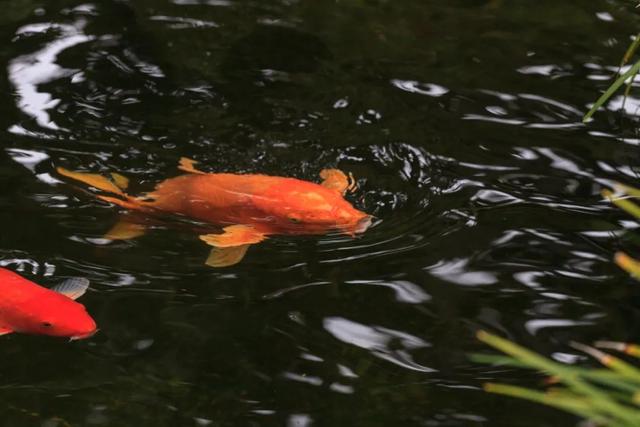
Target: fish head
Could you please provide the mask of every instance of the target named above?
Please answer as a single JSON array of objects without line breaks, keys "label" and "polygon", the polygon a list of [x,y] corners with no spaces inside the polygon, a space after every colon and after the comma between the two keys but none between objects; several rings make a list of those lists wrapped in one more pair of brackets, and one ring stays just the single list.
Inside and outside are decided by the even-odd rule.
[{"label": "fish head", "polygon": [[97,327],[95,321],[88,313],[83,305],[61,295],[58,299],[58,304],[48,304],[44,309],[31,311],[31,315],[23,323],[20,328],[20,332],[41,335],[79,339],[89,338],[97,332]]},{"label": "fish head", "polygon": [[302,185],[291,188],[279,188],[271,198],[272,202],[265,203],[260,207],[273,218],[277,218],[284,228],[292,230],[315,233],[333,230],[339,230],[351,235],[362,233],[371,225],[372,220],[371,216],[355,208],[337,191],[313,184],[304,186]]}]

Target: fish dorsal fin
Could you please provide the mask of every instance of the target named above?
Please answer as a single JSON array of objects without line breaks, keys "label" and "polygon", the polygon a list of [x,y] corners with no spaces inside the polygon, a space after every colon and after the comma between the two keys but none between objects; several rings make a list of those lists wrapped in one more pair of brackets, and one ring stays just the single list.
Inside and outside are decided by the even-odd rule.
[{"label": "fish dorsal fin", "polygon": [[189,173],[198,174],[206,174],[206,173],[197,169],[196,170],[195,164],[197,163],[195,160],[184,157],[182,157],[179,162],[179,164],[178,169]]},{"label": "fish dorsal fin", "polygon": [[88,288],[90,283],[88,279],[75,277],[67,279],[50,289],[51,290],[66,296],[71,299],[75,300],[82,296],[86,292]]},{"label": "fish dorsal fin", "polygon": [[322,186],[338,191],[344,195],[347,191],[352,193],[357,188],[356,181],[351,173],[347,176],[345,173],[338,169],[323,169],[320,173],[320,177],[323,179]]}]

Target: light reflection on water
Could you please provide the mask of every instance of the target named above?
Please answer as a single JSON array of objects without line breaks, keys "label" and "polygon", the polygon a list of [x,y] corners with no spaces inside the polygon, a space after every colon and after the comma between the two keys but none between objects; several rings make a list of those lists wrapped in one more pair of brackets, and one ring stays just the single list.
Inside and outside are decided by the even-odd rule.
[{"label": "light reflection on water", "polygon": [[[418,337],[399,331],[377,326],[368,326],[347,319],[335,317],[324,318],[323,324],[326,330],[339,340],[344,342],[370,351],[372,355],[409,369],[424,372],[434,372],[431,368],[416,363],[410,355],[410,351],[430,346],[427,342]],[[396,349],[399,345],[403,349]]]},{"label": "light reflection on water", "polygon": [[[82,29],[87,23],[83,20],[78,20],[72,25],[57,25],[52,23],[34,24],[25,25],[17,30],[15,35],[19,38],[32,37],[48,33],[59,33],[58,37],[36,52],[17,57],[10,61],[8,67],[8,76],[17,93],[17,107],[27,115],[34,118],[39,126],[51,130],[61,130],[57,124],[51,119],[47,111],[56,107],[60,101],[47,92],[40,92],[38,87],[48,83],[75,75],[80,75],[78,70],[67,69],[58,65],[56,61],[59,55],[64,51],[80,44],[90,41],[94,38],[83,33]],[[19,127],[13,127],[9,130],[20,134]]]}]

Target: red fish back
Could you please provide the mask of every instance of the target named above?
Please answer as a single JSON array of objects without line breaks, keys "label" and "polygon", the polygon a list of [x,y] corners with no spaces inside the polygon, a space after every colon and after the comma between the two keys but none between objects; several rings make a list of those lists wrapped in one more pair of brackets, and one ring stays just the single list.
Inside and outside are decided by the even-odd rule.
[{"label": "red fish back", "polygon": [[[296,180],[289,178],[273,177],[264,175],[210,174],[203,175],[184,175],[166,180],[159,184],[155,190],[147,195],[151,200],[148,205],[159,210],[178,213],[206,221],[218,223],[233,223],[244,222],[249,219],[258,217],[264,213],[256,207],[253,199],[263,197],[268,193],[268,189],[282,180]],[[279,201],[273,200],[274,204]]]}]

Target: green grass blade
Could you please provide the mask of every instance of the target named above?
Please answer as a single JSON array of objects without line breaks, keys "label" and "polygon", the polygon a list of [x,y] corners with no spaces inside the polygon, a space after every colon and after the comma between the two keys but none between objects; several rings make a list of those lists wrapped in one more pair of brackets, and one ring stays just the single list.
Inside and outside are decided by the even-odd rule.
[{"label": "green grass blade", "polygon": [[[484,385],[485,391],[498,394],[524,399],[560,409],[594,421],[606,425],[613,425],[608,423],[609,419],[604,415],[595,410],[588,400],[577,396],[572,398],[567,396],[560,396],[550,393],[541,392],[521,387],[501,384],[488,383]],[[619,425],[627,427],[624,423]]]},{"label": "green grass blade", "polygon": [[637,49],[640,45],[640,34],[636,34],[634,41],[630,44],[627,50],[624,55],[620,65],[621,67],[627,64],[635,53]]},{"label": "green grass blade", "polygon": [[508,356],[496,355],[483,354],[479,353],[475,353],[468,356],[471,361],[476,363],[489,364],[500,365],[521,368],[528,368],[528,365],[513,358]]},{"label": "green grass blade", "polygon": [[616,197],[614,195],[611,191],[607,190],[603,190],[602,193],[603,197],[607,198],[613,203],[617,206],[624,210],[628,213],[637,218],[640,219],[640,207],[634,203],[627,199]]},{"label": "green grass blade", "polygon": [[594,104],[587,114],[583,118],[583,122],[587,122],[600,107],[621,87],[628,78],[637,74],[640,69],[640,61],[638,61],[626,72],[617,78],[598,100]]},{"label": "green grass blade", "polygon": [[577,374],[586,379],[594,383],[614,389],[616,389],[627,393],[631,395],[640,392],[640,389],[637,384],[628,382],[625,378],[622,378],[618,373],[605,370],[599,370],[588,368],[574,368],[580,371]]},{"label": "green grass blade", "polygon": [[620,268],[626,271],[633,277],[640,280],[640,262],[621,252],[615,253],[614,261]]},{"label": "green grass blade", "polygon": [[572,370],[563,365],[558,364],[507,340],[480,330],[477,334],[478,339],[511,356],[516,358],[532,367],[552,374],[556,376],[570,388],[573,392],[583,395],[589,399],[594,410],[612,416],[629,423],[637,423],[632,425],[640,425],[640,411],[636,411],[618,403],[612,399],[604,392],[584,381]]},{"label": "green grass blade", "polygon": [[637,368],[621,359],[603,352],[595,348],[572,341],[571,346],[576,349],[585,352],[596,359],[606,367],[620,375],[622,379],[636,383],[640,389],[640,372]]},{"label": "green grass blade", "polygon": [[622,192],[634,197],[640,197],[640,189],[623,184],[619,183],[615,183],[615,190],[621,192]]},{"label": "green grass blade", "polygon": [[[570,366],[567,366],[566,369],[578,376],[595,383],[625,392],[631,395],[640,391],[637,383],[630,382],[625,378],[616,372],[606,369],[583,368]],[[482,354],[476,353],[469,355],[470,360],[476,363],[490,364],[520,368],[530,368],[530,365],[508,356]],[[550,378],[550,382],[556,383],[556,379]]]},{"label": "green grass blade", "polygon": [[530,351],[516,344],[497,336],[481,330],[477,332],[477,338],[481,341],[515,358],[530,367],[533,367],[551,374],[563,373],[565,371],[565,367],[555,362],[551,361],[540,355]]},{"label": "green grass blade", "polygon": [[[622,67],[627,64],[635,53],[637,49],[640,44],[640,34],[638,34],[628,48],[624,55],[619,67],[618,72],[619,73]],[[627,81],[626,86],[624,93],[623,101],[621,109],[625,110],[624,109],[626,104],[627,99],[629,96],[633,86],[634,77],[639,73],[635,72]]]},{"label": "green grass blade", "polygon": [[633,344],[626,343],[622,342],[608,341],[599,341],[594,344],[597,348],[611,349],[629,355],[636,358],[640,358],[640,346]]}]

